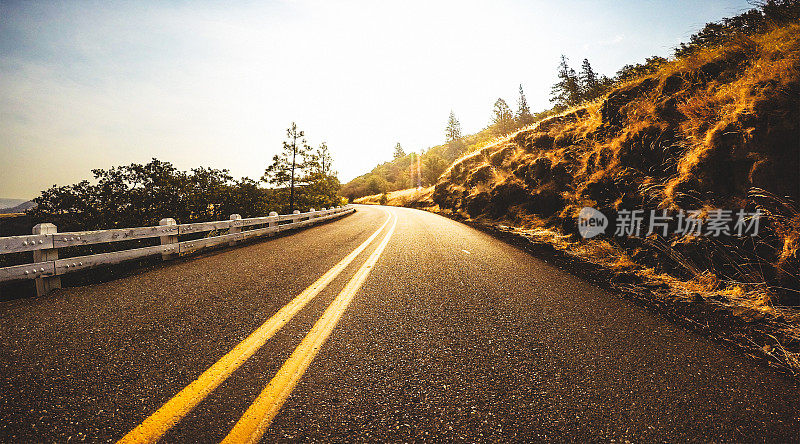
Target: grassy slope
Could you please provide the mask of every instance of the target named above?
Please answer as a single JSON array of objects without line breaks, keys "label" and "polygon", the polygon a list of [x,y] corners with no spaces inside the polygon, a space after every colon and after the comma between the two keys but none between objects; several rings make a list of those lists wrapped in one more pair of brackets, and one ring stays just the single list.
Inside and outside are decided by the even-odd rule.
[{"label": "grassy slope", "polygon": [[[724,45],[670,62],[656,73],[615,88],[602,99],[555,116],[455,161],[432,190],[388,194],[390,204],[421,206],[469,220],[511,226],[529,238],[608,269],[628,288],[633,275],[640,291],[661,299],[701,301],[729,307],[753,323],[766,318],[783,323],[781,341],[789,350],[800,350],[800,274],[797,255],[800,242],[800,214],[793,205],[800,197],[800,163],[800,25],[794,24],[761,35],[737,37]],[[759,238],[656,237],[632,239],[612,237],[581,241],[576,232],[576,215],[582,206],[592,206],[612,216],[620,209],[709,210],[715,208],[765,210]],[[800,356],[775,343],[764,345],[763,352],[775,354],[785,363],[800,369]],[[377,203],[380,196],[364,198],[364,203]]]}]

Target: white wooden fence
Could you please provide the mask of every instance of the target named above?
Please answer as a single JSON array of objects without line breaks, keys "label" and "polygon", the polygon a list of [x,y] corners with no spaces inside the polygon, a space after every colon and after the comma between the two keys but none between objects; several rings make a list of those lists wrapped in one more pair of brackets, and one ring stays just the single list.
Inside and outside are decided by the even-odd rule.
[{"label": "white wooden fence", "polygon": [[[315,224],[352,213],[356,210],[350,206],[316,210],[312,208],[307,212],[302,213],[296,210],[293,214],[279,215],[273,211],[269,216],[243,219],[237,214],[231,215],[229,220],[183,224],[177,224],[173,218],[162,219],[159,226],[59,233],[55,225],[48,223],[39,224],[33,227],[33,235],[0,237],[0,254],[6,254],[33,251],[33,263],[0,268],[0,282],[16,280],[35,279],[37,296],[61,287],[60,276],[71,272],[113,264],[149,256],[160,255],[166,260],[193,253],[203,249],[223,244],[233,245],[237,242]],[[108,243],[156,237],[160,237],[160,245],[66,258],[58,258],[59,248]],[[208,232],[208,236],[192,240],[179,241],[179,235]],[[224,234],[210,235],[221,230]]]}]

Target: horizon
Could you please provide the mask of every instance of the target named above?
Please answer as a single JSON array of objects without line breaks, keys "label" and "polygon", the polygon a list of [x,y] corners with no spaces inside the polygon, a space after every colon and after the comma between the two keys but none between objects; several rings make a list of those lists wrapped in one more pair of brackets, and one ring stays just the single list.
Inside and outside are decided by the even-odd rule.
[{"label": "horizon", "polygon": [[184,170],[201,166],[230,170],[232,176],[259,179],[272,156],[280,150],[286,129],[294,120],[313,146],[327,141],[343,184],[389,159],[397,141],[408,152],[417,152],[443,143],[446,118],[452,109],[468,135],[487,127],[493,102],[500,96],[516,109],[517,89],[521,83],[533,112],[550,108],[549,95],[562,52],[576,69],[586,57],[598,73],[611,76],[625,64],[641,62],[648,56],[670,56],[673,48],[705,24],[753,8],[745,1],[689,2],[571,2],[570,6],[505,2],[486,5],[470,2],[383,6],[364,2],[279,1],[265,4],[248,3],[229,7],[209,2],[185,3],[3,3],[0,7],[0,116],[1,159],[0,198],[31,199],[54,184],[65,185],[91,178],[91,170],[158,159]]}]

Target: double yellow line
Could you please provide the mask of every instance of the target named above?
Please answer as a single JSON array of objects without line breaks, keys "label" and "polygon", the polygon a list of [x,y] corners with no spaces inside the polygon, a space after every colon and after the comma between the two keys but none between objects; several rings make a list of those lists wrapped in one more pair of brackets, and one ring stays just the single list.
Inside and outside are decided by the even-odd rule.
[{"label": "double yellow line", "polygon": [[120,439],[118,443],[155,443],[171,428],[189,413],[259,349],[299,311],[325,288],[362,252],[368,247],[393,218],[392,225],[378,246],[322,315],[307,335],[225,439],[226,443],[251,442],[258,441],[312,361],[363,283],[388,243],[396,227],[397,218],[385,210],[388,216],[380,228],[365,241],[274,315],[256,330],[133,430]]}]

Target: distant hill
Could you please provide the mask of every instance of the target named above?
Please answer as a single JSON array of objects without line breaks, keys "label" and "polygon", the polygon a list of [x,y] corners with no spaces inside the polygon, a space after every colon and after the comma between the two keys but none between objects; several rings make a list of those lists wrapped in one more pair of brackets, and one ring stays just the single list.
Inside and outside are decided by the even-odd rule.
[{"label": "distant hill", "polygon": [[35,206],[34,202],[22,199],[12,199],[0,198],[0,214],[15,213],[21,213]]},{"label": "distant hill", "polygon": [[0,198],[0,209],[4,209],[14,207],[27,201],[28,200],[24,199]]}]

